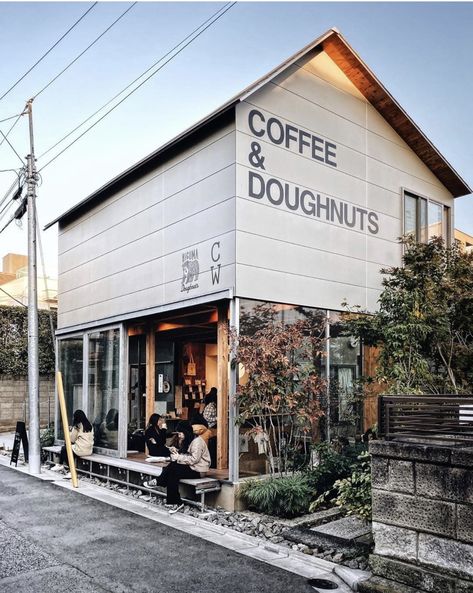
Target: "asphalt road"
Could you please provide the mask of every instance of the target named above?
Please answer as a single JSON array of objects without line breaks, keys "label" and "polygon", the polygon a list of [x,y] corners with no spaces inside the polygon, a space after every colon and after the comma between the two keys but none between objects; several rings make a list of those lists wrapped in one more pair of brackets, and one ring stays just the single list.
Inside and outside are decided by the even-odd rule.
[{"label": "asphalt road", "polygon": [[0,593],[105,593],[161,593],[314,593],[304,578],[247,557],[185,533],[69,491],[0,465]]}]

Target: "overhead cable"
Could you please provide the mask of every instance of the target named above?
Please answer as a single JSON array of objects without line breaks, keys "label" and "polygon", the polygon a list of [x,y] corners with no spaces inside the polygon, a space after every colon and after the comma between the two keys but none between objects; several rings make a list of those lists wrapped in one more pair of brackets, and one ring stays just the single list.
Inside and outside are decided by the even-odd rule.
[{"label": "overhead cable", "polygon": [[0,130],[0,134],[4,137],[3,138],[8,144],[12,150],[16,155],[22,164],[24,164],[24,162],[23,160],[11,143],[8,139],[7,135],[4,134],[2,130]]},{"label": "overhead cable", "polygon": [[85,17],[96,5],[99,2],[94,2],[86,11],[65,33],[43,54],[22,76],[6,91],[0,96],[0,100],[7,96],[31,71],[62,41]]},{"label": "overhead cable", "polygon": [[8,131],[5,136],[0,142],[0,148],[4,142],[8,137],[14,128],[17,124],[24,113],[24,111],[17,116],[17,118]]},{"label": "overhead cable", "polygon": [[[157,68],[139,84],[103,115],[63,149],[38,170],[41,171],[54,161],[68,149],[86,134],[127,99],[171,61],[189,45],[202,34],[236,4],[236,2],[226,3],[226,5],[217,11],[208,19],[198,27],[190,34],[137,78],[111,100],[73,130],[39,156],[38,160],[44,156],[54,148],[60,144],[75,131],[81,127],[99,112],[107,105],[120,95],[153,68],[157,64],[158,64],[167,56],[175,50],[179,48],[173,55]],[[188,39],[187,43],[183,44]]]},{"label": "overhead cable", "polygon": [[2,123],[18,117],[21,117],[22,114],[16,114],[14,115],[0,120],[0,123]]},{"label": "overhead cable", "polygon": [[138,3],[134,1],[122,14],[111,23],[107,29],[106,29],[78,55],[64,68],[43,87],[32,97],[35,99],[49,87],[76,62],[106,34],[117,23]]},{"label": "overhead cable", "polygon": [[21,305],[22,306],[27,308],[27,305],[26,305],[8,292],[2,288],[0,286],[0,291],[7,295],[10,298]]}]

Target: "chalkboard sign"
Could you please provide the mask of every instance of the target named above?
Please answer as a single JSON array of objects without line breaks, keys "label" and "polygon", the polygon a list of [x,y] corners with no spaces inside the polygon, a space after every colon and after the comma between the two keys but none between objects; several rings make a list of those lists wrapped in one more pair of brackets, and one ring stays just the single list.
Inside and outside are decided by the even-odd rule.
[{"label": "chalkboard sign", "polygon": [[20,449],[20,445],[22,442],[23,447],[25,462],[28,462],[28,441],[25,422],[17,422],[13,448],[11,456],[10,465],[14,462],[16,466],[17,465]]}]

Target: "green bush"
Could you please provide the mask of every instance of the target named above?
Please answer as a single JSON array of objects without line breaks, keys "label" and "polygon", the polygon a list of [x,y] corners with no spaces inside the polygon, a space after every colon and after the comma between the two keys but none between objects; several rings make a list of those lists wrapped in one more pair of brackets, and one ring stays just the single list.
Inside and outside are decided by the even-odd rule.
[{"label": "green bush", "polygon": [[250,509],[267,514],[281,517],[290,518],[302,515],[308,511],[311,498],[312,492],[305,475],[301,474],[296,474],[292,476],[278,477],[261,480],[252,479],[243,483],[240,489],[240,496],[248,505]]},{"label": "green bush", "polygon": [[[26,307],[6,306],[1,305],[0,310],[0,375],[13,376],[24,376],[28,374],[28,323]],[[39,375],[52,375],[55,371],[55,357],[53,339],[51,333],[49,311],[38,310],[39,370]],[[56,328],[56,312],[52,310],[53,324]]]},{"label": "green bush", "polygon": [[41,460],[43,464],[46,461],[48,456],[46,452],[41,448],[53,445],[55,440],[54,433],[54,423],[51,423],[48,427],[40,431]]},{"label": "green bush", "polygon": [[372,507],[371,502],[371,472],[370,455],[366,452],[359,456],[360,464],[349,477],[337,481],[334,485],[337,494],[335,498],[335,504],[341,508],[346,515],[355,515],[362,519],[370,520]]},{"label": "green bush", "polygon": [[329,443],[322,443],[314,447],[319,457],[319,464],[315,468],[311,469],[306,472],[307,482],[311,490],[312,498],[315,498],[332,490],[335,482],[340,479],[348,477],[352,473],[353,467],[353,457],[337,452]]}]

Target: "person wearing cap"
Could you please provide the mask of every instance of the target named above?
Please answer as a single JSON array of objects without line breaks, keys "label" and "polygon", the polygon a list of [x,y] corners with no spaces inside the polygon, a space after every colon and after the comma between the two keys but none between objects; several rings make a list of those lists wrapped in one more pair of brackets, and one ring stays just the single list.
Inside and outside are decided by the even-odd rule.
[{"label": "person wearing cap", "polygon": [[168,506],[170,514],[176,513],[184,507],[179,491],[179,479],[197,479],[206,474],[210,466],[210,455],[206,444],[202,437],[194,434],[192,427],[187,421],[182,421],[177,424],[176,430],[178,438],[178,448],[170,447],[170,457],[171,461],[159,477],[143,483],[146,488],[166,487],[166,506]]}]

